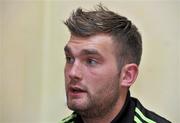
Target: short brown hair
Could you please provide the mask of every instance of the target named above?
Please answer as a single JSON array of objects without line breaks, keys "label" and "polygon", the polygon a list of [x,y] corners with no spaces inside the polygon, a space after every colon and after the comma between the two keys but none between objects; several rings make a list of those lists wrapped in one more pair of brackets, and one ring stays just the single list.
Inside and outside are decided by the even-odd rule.
[{"label": "short brown hair", "polygon": [[98,33],[102,33],[109,34],[116,43],[115,47],[118,64],[120,68],[126,63],[135,63],[139,65],[141,59],[142,51],[142,41],[141,36],[138,30],[135,25],[131,23],[131,21],[127,19],[127,18],[109,10],[105,7],[100,4],[92,11],[85,11],[80,8],[73,12],[71,16],[64,22],[70,31],[72,35],[83,37],[86,37],[98,34]]}]

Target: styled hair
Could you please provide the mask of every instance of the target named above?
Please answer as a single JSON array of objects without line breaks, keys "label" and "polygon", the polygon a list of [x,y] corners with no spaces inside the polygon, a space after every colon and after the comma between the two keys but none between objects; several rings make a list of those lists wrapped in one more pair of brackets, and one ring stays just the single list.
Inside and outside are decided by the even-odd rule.
[{"label": "styled hair", "polygon": [[129,63],[134,63],[138,65],[140,64],[141,57],[142,53],[142,41],[141,36],[138,30],[134,24],[129,20],[127,18],[107,9],[107,8],[100,4],[94,9],[96,10],[86,11],[80,8],[76,9],[71,15],[64,23],[68,28],[72,35],[77,36],[83,37],[87,37],[95,35],[101,33],[107,34],[111,36],[113,41],[117,44],[113,45],[115,46],[115,48],[118,65],[121,68],[124,64]]}]

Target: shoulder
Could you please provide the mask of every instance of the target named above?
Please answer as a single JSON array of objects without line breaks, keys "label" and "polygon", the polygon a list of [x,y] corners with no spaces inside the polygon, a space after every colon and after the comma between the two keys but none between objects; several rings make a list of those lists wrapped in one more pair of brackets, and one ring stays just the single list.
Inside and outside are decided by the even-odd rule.
[{"label": "shoulder", "polygon": [[74,123],[75,120],[77,116],[77,114],[75,112],[73,113],[69,116],[61,120],[59,123]]},{"label": "shoulder", "polygon": [[135,108],[134,111],[135,109],[134,121],[138,122],[136,123],[141,123],[145,122],[150,123],[172,123],[163,117],[147,109],[140,103],[138,99],[135,98],[131,98],[132,100],[135,104]]}]

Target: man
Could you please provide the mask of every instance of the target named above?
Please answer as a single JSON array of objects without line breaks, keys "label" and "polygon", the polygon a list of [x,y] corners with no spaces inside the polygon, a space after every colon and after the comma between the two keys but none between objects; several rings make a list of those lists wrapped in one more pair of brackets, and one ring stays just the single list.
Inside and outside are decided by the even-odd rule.
[{"label": "man", "polygon": [[62,120],[60,123],[130,123],[170,123],[166,119],[144,108],[138,100],[130,96],[129,88],[135,81],[138,74],[138,67],[140,62],[142,51],[142,45],[141,36],[136,27],[125,17],[119,15],[109,10],[101,5],[100,5],[93,11],[84,11],[80,8],[73,12],[70,18],[65,21],[65,24],[71,32],[71,37],[64,49],[66,57],[65,74],[65,81],[67,101],[68,108],[74,111],[72,115]]}]

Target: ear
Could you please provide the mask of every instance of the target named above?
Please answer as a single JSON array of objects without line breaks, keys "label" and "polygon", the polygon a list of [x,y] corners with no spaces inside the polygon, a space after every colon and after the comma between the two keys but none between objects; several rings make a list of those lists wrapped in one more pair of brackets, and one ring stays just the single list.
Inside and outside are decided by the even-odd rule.
[{"label": "ear", "polygon": [[138,73],[138,65],[133,63],[131,64],[127,64],[122,68],[121,73],[121,86],[126,87],[130,87],[135,81],[137,77]]}]

